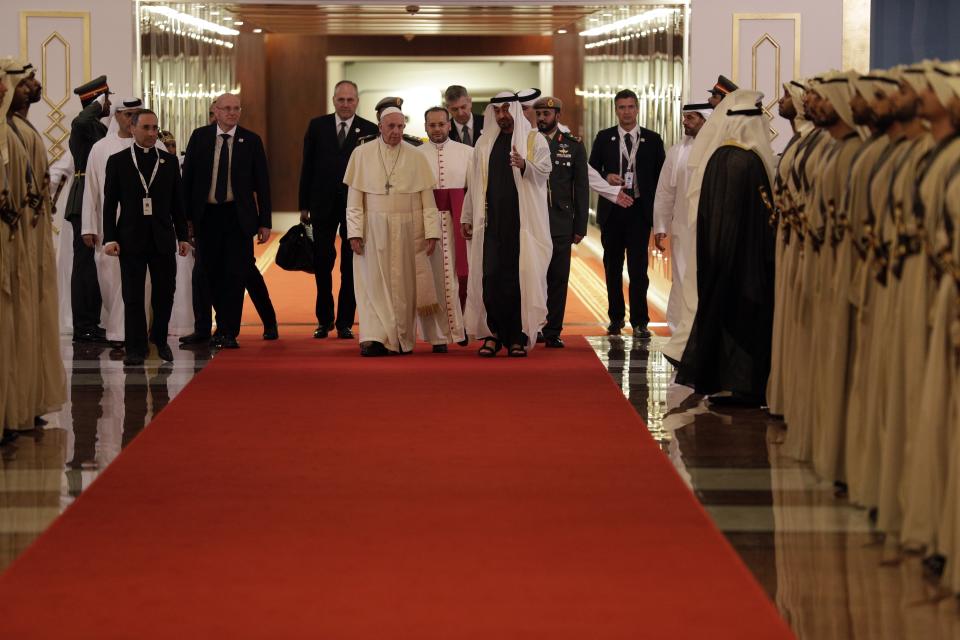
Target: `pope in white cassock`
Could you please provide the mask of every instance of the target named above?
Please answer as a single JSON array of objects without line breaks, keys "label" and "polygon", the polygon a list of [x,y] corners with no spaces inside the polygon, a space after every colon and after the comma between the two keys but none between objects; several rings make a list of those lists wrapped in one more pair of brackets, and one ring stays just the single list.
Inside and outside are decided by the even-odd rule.
[{"label": "pope in white cassock", "polygon": [[393,106],[381,112],[379,139],[356,148],[351,155],[344,177],[348,190],[346,214],[347,234],[353,250],[354,283],[359,319],[361,356],[376,356],[412,352],[416,338],[416,318],[438,313],[440,308],[429,260],[441,235],[440,220],[433,194],[435,181],[427,159],[410,145],[401,144],[405,121],[402,112]]},{"label": "pope in white cassock", "polygon": [[461,216],[467,186],[466,182],[474,149],[470,146],[449,139],[450,119],[448,111],[441,107],[433,107],[425,112],[425,127],[430,141],[415,149],[429,162],[436,183],[434,195],[439,213],[441,234],[437,249],[430,258],[440,311],[419,319],[422,337],[433,346],[433,352],[442,353],[447,352],[447,345],[456,342],[466,346],[462,309],[466,299],[468,270],[466,242],[461,231]]},{"label": "pope in white cassock", "polygon": [[478,355],[492,358],[505,344],[511,357],[523,357],[533,346],[546,318],[546,273],[553,251],[547,204],[547,184],[552,165],[548,143],[523,115],[518,96],[510,92],[502,92],[492,99],[485,112],[483,135],[478,138],[468,182],[470,186],[461,219],[464,235],[468,238],[470,268],[465,320],[467,334],[484,339]]},{"label": "pope in white cassock", "polygon": [[[86,245],[96,249],[95,260],[103,304],[101,312],[101,321],[106,329],[107,339],[113,342],[123,342],[125,338],[124,319],[124,305],[122,297],[119,261],[103,253],[103,213],[102,209],[106,164],[111,155],[129,148],[133,143],[130,125],[132,115],[144,107],[140,98],[125,98],[116,108],[106,136],[93,145],[88,158],[81,216],[81,232]],[[166,147],[158,140],[155,146],[159,149],[166,151]]]},{"label": "pope in white cassock", "polygon": [[689,286],[696,286],[695,275],[696,227],[690,224],[686,194],[690,172],[688,165],[690,151],[700,130],[714,109],[708,103],[686,105],[682,108],[684,135],[683,139],[668,150],[660,175],[656,192],[653,212],[655,241],[657,247],[661,252],[665,250],[663,239],[669,236],[672,280],[666,313],[668,325],[672,333],[676,331],[682,317],[687,314],[692,318],[695,313],[695,304],[689,310],[684,298],[684,284],[689,269],[693,265]]}]

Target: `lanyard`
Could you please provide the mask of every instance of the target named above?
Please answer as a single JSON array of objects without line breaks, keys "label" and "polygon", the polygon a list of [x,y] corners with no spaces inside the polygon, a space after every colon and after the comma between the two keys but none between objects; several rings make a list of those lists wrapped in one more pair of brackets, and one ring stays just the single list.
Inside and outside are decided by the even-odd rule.
[{"label": "lanyard", "polygon": [[627,156],[628,162],[626,169],[627,172],[632,172],[635,168],[635,160],[640,142],[639,127],[635,127],[634,130],[626,134],[634,138],[633,146],[629,153],[627,151],[625,141],[625,135],[620,137],[619,143],[620,149],[620,156],[621,174],[624,173],[623,162],[623,158]]},{"label": "lanyard", "polygon": [[[141,172],[137,163],[135,149],[138,146],[134,143],[130,148],[131,154],[135,169],[136,169],[145,193],[145,197],[149,198],[150,196],[149,191],[157,175],[160,163],[159,153],[157,153],[157,160],[155,164],[148,184]],[[152,148],[155,152],[156,148]]]}]

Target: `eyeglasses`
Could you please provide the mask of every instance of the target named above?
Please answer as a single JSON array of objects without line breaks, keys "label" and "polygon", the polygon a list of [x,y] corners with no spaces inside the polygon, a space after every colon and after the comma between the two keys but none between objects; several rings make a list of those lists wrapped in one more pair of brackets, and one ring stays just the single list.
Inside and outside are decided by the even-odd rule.
[{"label": "eyeglasses", "polygon": [[219,110],[229,113],[240,113],[241,111],[241,107],[237,106],[236,107],[232,106],[227,106],[229,107],[218,107]]}]

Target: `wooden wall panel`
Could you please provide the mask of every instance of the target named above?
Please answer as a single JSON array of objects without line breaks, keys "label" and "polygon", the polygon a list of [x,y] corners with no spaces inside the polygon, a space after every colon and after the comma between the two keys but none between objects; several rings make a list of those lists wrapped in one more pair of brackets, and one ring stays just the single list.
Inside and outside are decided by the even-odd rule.
[{"label": "wooden wall panel", "polygon": [[328,40],[328,55],[350,56],[490,56],[537,55],[549,55],[551,51],[551,36],[418,36],[408,42],[403,36],[363,36],[359,37],[331,36]]},{"label": "wooden wall panel", "polygon": [[561,122],[570,127],[572,132],[578,136],[583,136],[583,99],[575,94],[576,87],[583,87],[584,61],[584,51],[582,39],[572,28],[571,33],[552,35],[553,76],[554,95],[561,100],[564,106],[561,116]]},{"label": "wooden wall panel", "polygon": [[326,97],[326,70],[327,42],[325,37],[272,34],[265,37],[267,68],[267,127],[269,143],[268,148],[274,211],[298,211],[298,190],[303,136],[310,119],[332,110]]},{"label": "wooden wall panel", "polygon": [[256,34],[240,33],[235,51],[236,78],[241,91],[242,113],[241,125],[259,134],[263,140],[266,148],[269,149],[269,136],[267,111],[269,99],[267,65],[264,38]]}]

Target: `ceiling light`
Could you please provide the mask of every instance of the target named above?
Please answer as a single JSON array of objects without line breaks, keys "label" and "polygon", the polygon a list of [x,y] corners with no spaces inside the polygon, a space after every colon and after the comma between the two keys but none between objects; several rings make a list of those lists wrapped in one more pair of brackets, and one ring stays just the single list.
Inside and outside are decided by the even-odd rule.
[{"label": "ceiling light", "polygon": [[254,30],[253,28],[253,33],[262,33],[263,29],[261,28],[255,28]]},{"label": "ceiling light", "polygon": [[221,25],[184,13],[175,10],[166,6],[155,6],[145,5],[143,8],[147,11],[156,14],[187,24],[199,29],[210,31],[224,35],[238,35],[240,31]]},{"label": "ceiling light", "polygon": [[587,20],[589,20],[589,22],[599,22],[599,18],[595,17],[591,17]]},{"label": "ceiling light", "polygon": [[232,23],[236,26],[241,26],[245,23],[242,21],[235,21]]},{"label": "ceiling light", "polygon": [[610,18],[608,17],[613,17],[613,14],[611,13],[603,13],[602,16],[605,17]]},{"label": "ceiling light", "polygon": [[212,16],[216,16],[219,15],[220,12],[218,11],[210,11],[210,15]]},{"label": "ceiling light", "polygon": [[567,32],[567,30],[565,29],[558,29],[557,33],[560,34],[566,34]]},{"label": "ceiling light", "polygon": [[651,20],[674,15],[679,10],[672,8],[660,8],[648,11],[644,13],[626,18],[601,26],[581,31],[579,35],[587,37],[601,35],[613,32]]}]

